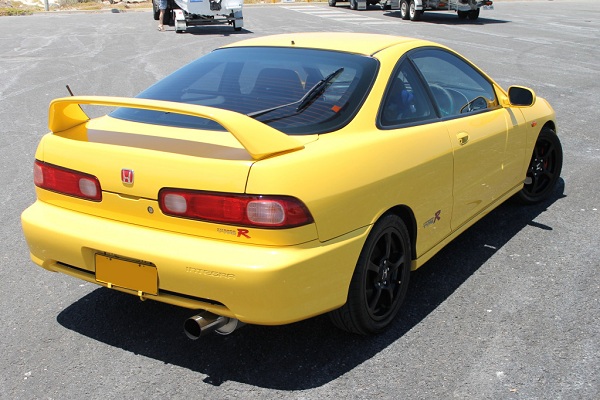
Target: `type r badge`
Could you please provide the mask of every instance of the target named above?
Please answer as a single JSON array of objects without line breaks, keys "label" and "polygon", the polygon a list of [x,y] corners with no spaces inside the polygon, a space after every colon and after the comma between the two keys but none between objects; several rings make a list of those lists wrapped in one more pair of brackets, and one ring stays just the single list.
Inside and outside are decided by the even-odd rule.
[{"label": "type r badge", "polygon": [[425,228],[431,225],[435,224],[435,222],[440,220],[441,218],[441,210],[439,210],[435,212],[435,215],[424,223],[423,226]]},{"label": "type r badge", "polygon": [[134,182],[134,171],[130,169],[122,169],[121,172],[121,179],[124,184],[132,185]]}]

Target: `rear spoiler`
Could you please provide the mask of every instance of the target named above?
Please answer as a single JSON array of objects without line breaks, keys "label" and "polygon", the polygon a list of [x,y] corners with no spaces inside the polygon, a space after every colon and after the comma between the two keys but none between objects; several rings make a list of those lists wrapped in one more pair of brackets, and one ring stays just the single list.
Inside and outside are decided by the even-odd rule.
[{"label": "rear spoiler", "polygon": [[53,100],[50,104],[48,126],[51,132],[55,133],[66,130],[91,120],[79,105],[88,105],[135,108],[194,116],[209,119],[218,123],[231,133],[248,152],[253,159],[258,160],[280,153],[298,150],[304,148],[304,144],[282,132],[245,115],[232,111],[211,107],[167,101],[136,98],[131,98],[96,96],[72,96]]}]

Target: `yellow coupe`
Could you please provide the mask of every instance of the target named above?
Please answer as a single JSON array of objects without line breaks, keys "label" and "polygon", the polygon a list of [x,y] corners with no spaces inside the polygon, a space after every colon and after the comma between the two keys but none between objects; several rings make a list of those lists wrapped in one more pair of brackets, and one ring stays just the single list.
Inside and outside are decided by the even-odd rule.
[{"label": "yellow coupe", "polygon": [[[255,38],[219,48],[169,75],[134,98],[85,96],[55,99],[49,106],[49,133],[43,137],[36,152],[33,177],[38,200],[22,213],[22,226],[34,262],[44,268],[137,296],[200,311],[183,324],[190,339],[208,332],[229,333],[242,323],[273,325],[286,324],[329,312],[334,325],[356,334],[374,334],[387,328],[397,315],[407,289],[410,271],[420,267],[446,244],[508,198],[514,196],[525,203],[536,203],[552,195],[561,171],[562,152],[552,107],[528,88],[513,85],[506,91],[478,68],[452,50],[432,42],[396,36],[341,33],[298,33]],[[109,106],[115,109],[106,116],[90,119],[82,107]]]}]

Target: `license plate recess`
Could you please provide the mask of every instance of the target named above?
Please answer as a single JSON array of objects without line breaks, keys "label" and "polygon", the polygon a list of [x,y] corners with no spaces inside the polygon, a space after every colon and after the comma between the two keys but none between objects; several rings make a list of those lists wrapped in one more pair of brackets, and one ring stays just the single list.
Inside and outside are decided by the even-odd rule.
[{"label": "license plate recess", "polygon": [[144,293],[158,295],[158,275],[156,266],[149,263],[137,260],[133,260],[111,255],[95,254],[96,276],[96,281]]}]

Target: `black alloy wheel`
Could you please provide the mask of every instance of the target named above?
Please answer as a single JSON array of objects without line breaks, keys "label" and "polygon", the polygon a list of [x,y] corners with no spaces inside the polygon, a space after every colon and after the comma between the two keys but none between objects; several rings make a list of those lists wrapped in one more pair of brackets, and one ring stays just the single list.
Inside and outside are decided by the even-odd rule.
[{"label": "black alloy wheel", "polygon": [[525,183],[523,188],[518,194],[518,199],[525,204],[532,204],[537,203],[546,199],[552,194],[559,179],[562,167],[563,159],[562,147],[559,138],[552,129],[547,128],[543,128],[539,135],[534,148],[530,163],[527,170]]},{"label": "black alloy wheel", "polygon": [[343,307],[330,313],[331,320],[337,327],[350,332],[364,335],[379,333],[386,329],[394,319],[398,313],[407,291],[409,279],[411,262],[410,239],[407,228],[400,217],[392,214],[383,217],[376,223],[368,237],[359,257],[350,285],[347,302]]}]

